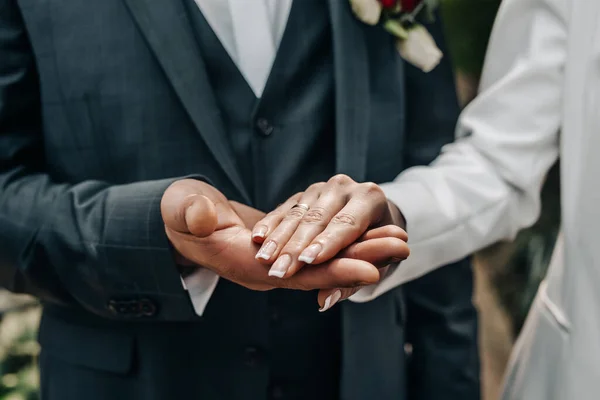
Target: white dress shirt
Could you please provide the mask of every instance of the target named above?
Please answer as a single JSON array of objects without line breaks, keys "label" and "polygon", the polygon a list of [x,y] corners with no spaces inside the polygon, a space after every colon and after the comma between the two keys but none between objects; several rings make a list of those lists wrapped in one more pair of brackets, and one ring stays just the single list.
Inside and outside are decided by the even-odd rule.
[{"label": "white dress shirt", "polygon": [[[260,98],[265,86],[280,43],[284,33],[293,0],[195,0],[198,6],[225,49],[240,71],[257,97]],[[202,315],[207,304],[218,283],[219,276],[207,269],[201,268],[184,279],[184,285],[188,291],[197,314]]]},{"label": "white dress shirt", "polygon": [[283,36],[293,0],[195,0],[207,21],[219,39],[225,49],[240,71],[254,92],[256,96],[260,98],[275,58],[277,49]]}]

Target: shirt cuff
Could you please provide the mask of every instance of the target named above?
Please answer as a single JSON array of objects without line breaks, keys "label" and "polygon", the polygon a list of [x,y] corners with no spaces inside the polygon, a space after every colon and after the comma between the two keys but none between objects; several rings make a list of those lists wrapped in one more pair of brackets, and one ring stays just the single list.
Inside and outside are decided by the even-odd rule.
[{"label": "shirt cuff", "polygon": [[219,278],[217,274],[206,268],[198,268],[198,269],[184,278],[182,280],[183,287],[187,290],[196,314],[202,316],[214,291],[216,288]]}]

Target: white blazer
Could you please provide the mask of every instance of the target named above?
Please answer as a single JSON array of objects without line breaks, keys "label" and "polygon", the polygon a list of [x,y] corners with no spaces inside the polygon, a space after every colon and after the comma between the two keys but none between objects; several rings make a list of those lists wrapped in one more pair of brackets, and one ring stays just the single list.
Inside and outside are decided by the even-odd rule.
[{"label": "white blazer", "polygon": [[384,187],[388,195],[400,208],[406,217],[411,247],[411,256],[378,285],[366,288],[353,297],[353,301],[367,301],[400,284],[500,240],[513,238],[518,230],[531,224],[538,218],[540,207],[539,194],[545,175],[560,153],[562,188],[562,230],[546,280],[541,286],[512,358],[505,386],[504,398],[517,400],[583,400],[600,399],[600,0],[503,0],[491,39],[479,96],[463,113],[458,128],[459,141],[445,148],[442,155],[429,167],[412,168]]}]

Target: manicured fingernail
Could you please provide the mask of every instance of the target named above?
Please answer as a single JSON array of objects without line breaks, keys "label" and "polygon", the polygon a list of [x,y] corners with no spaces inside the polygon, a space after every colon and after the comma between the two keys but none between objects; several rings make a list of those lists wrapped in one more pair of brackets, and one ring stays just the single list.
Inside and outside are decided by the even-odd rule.
[{"label": "manicured fingernail", "polygon": [[334,306],[340,299],[342,294],[340,290],[336,290],[335,292],[326,298],[323,308],[319,309],[319,312],[324,312],[328,310]]},{"label": "manicured fingernail", "polygon": [[291,264],[292,260],[290,255],[286,254],[280,256],[272,266],[268,273],[269,276],[280,278],[283,278],[287,272]]},{"label": "manicured fingernail", "polygon": [[261,259],[268,260],[272,257],[275,252],[277,248],[277,244],[273,241],[269,241],[261,247],[256,256],[257,259]]},{"label": "manicured fingernail", "polygon": [[322,250],[322,245],[317,243],[310,246],[304,250],[298,258],[298,260],[307,264],[311,264],[316,258]]},{"label": "manicured fingernail", "polygon": [[268,229],[266,226],[262,225],[259,226],[254,229],[254,231],[252,237],[255,238],[265,238]]}]

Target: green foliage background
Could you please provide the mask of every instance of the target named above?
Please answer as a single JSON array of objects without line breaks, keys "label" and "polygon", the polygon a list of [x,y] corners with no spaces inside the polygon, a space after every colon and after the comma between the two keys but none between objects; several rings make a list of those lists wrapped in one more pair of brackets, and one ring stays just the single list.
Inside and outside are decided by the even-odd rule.
[{"label": "green foliage background", "polygon": [[441,0],[441,15],[445,25],[450,53],[457,70],[465,74],[478,76],[482,68],[489,37],[500,2],[500,0]]}]

